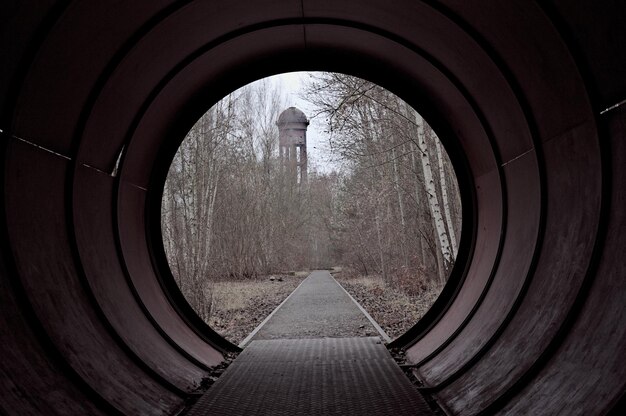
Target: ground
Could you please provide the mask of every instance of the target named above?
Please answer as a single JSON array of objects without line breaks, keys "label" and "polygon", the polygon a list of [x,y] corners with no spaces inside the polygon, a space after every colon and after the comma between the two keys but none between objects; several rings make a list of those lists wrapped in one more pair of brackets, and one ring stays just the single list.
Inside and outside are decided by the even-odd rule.
[{"label": "ground", "polygon": [[273,275],[274,280],[270,280],[270,276],[265,276],[239,281],[230,281],[216,282],[213,289],[213,298],[212,313],[208,323],[211,327],[228,340],[237,345],[265,319],[300,283],[309,273],[299,272],[293,274]]},{"label": "ground", "polygon": [[340,273],[334,276],[339,283],[350,293],[355,300],[361,304],[389,336],[394,339],[405,332],[419,320],[435,301],[441,290],[435,287],[422,287],[418,295],[408,295],[401,289],[388,283],[379,276],[344,276]]},{"label": "ground", "polygon": [[[274,281],[267,276],[241,281],[216,282],[214,287],[212,313],[209,323],[212,328],[234,344],[238,344],[255,328],[293,291],[308,274],[306,271],[292,274],[276,275]],[[402,334],[414,324],[428,309],[439,294],[439,289],[423,287],[417,295],[408,295],[401,289],[387,283],[379,276],[355,276],[351,274],[338,272],[333,274],[337,280],[368,312],[392,339]]]}]

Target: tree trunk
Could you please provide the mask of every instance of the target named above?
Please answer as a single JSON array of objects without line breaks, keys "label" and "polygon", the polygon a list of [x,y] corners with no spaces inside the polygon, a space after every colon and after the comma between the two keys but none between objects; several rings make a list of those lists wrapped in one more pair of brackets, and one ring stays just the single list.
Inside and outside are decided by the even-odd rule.
[{"label": "tree trunk", "polygon": [[398,161],[396,157],[395,146],[392,150],[393,176],[394,178],[394,186],[397,196],[400,219],[402,229],[401,232],[401,240],[400,242],[403,260],[404,267],[408,267],[408,255],[406,245],[406,234],[407,226],[405,216],[405,210],[404,203],[400,186],[399,181],[398,165]]},{"label": "tree trunk", "polygon": [[440,249],[443,260],[443,270],[439,270],[440,280],[447,266],[452,260],[449,241],[447,235],[444,220],[440,208],[430,162],[430,157],[429,152],[425,138],[424,126],[424,122],[421,116],[416,112],[414,112],[418,135],[417,144],[421,153],[420,157],[424,176],[424,183],[431,214],[435,228],[437,242]]},{"label": "tree trunk", "polygon": [[435,144],[439,172],[441,192],[444,211],[449,238],[452,258],[456,258],[457,251],[457,247],[453,221],[452,221],[450,205],[446,180],[446,174],[444,170],[444,165],[441,148],[441,144],[439,140],[434,140]]},{"label": "tree trunk", "polygon": [[[416,223],[418,230],[421,229],[424,222],[421,206],[422,202],[422,189],[420,185],[421,180],[420,179],[418,165],[414,154],[420,149],[416,148],[414,152],[414,146],[417,146],[412,142],[410,142],[411,152],[412,169],[415,177],[414,186],[415,190],[414,194],[416,209]],[[418,236],[418,250],[421,256],[422,264],[427,265],[427,258],[424,243],[424,238],[420,233]]]},{"label": "tree trunk", "polygon": [[385,257],[383,248],[382,235],[380,220],[380,217],[377,208],[375,216],[376,231],[377,233],[378,247],[380,261],[382,277],[386,280],[387,276]]}]

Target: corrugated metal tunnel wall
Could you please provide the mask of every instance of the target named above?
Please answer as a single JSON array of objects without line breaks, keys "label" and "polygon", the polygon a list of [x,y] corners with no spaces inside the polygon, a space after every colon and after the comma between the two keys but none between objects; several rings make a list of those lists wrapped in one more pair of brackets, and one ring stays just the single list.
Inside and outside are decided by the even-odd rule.
[{"label": "corrugated metal tunnel wall", "polygon": [[394,344],[405,346],[428,390],[452,414],[606,414],[620,406],[626,383],[626,255],[626,105],[610,108],[626,99],[626,8],[622,1],[483,1],[267,0],[231,1],[155,0],[120,2],[52,1],[4,1],[0,7],[0,128],[2,132],[2,250],[0,258],[0,414],[172,414],[182,407],[185,397],[231,346],[201,323],[172,287],[158,237],[158,201],[165,169],[184,133],[204,110],[234,88],[265,75],[293,70],[335,70],[368,78],[399,94],[417,108],[440,133],[455,163],[465,197],[463,248],[447,289],[428,315]]}]

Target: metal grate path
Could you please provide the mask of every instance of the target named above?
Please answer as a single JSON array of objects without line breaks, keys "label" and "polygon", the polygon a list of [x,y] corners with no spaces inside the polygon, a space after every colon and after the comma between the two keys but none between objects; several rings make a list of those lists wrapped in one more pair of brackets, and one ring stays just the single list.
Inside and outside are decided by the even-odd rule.
[{"label": "metal grate path", "polygon": [[218,380],[187,414],[191,416],[208,415],[432,415],[430,409],[417,390],[402,373],[378,337],[362,338],[338,338],[253,341],[239,356]]}]

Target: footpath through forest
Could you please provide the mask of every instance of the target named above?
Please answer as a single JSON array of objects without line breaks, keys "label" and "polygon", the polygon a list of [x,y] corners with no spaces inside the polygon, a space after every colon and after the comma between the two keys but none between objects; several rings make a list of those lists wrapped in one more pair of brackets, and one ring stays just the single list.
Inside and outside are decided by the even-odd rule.
[{"label": "footpath through forest", "polygon": [[369,315],[337,282],[328,271],[314,271],[296,288],[292,294],[263,321],[239,346],[243,347],[253,340],[284,339],[325,338],[347,337],[380,336],[385,341],[389,341],[389,337]]},{"label": "footpath through forest", "polygon": [[328,271],[315,271],[309,275],[291,295],[241,343],[246,347],[209,390],[188,412],[186,416],[209,415],[321,415],[331,414],[354,415],[431,415],[432,412],[416,388],[401,371],[383,344],[388,339],[385,333],[367,313],[335,280]]}]

